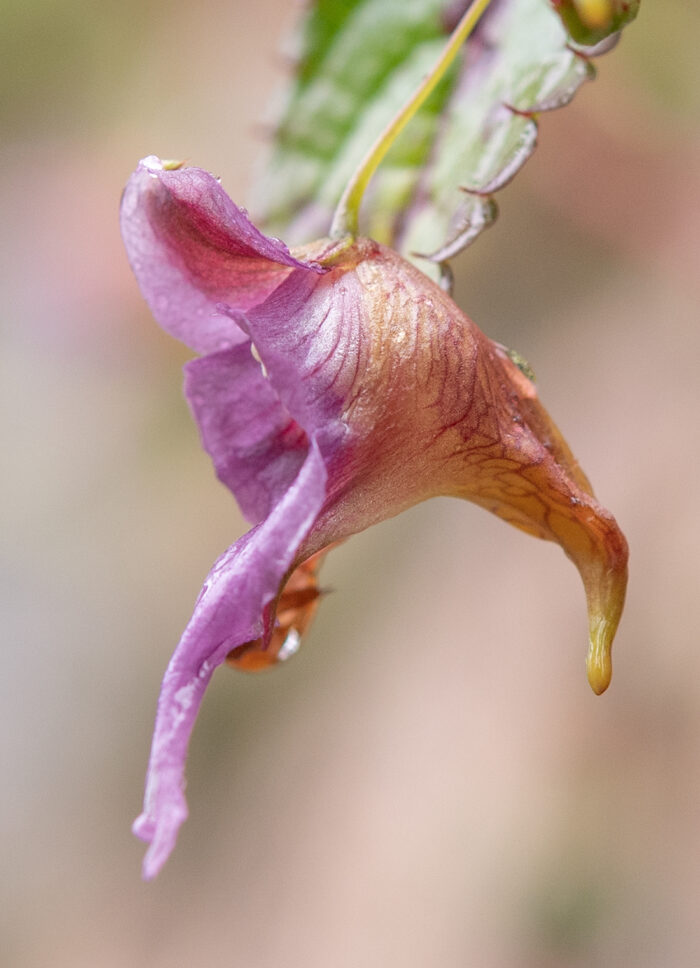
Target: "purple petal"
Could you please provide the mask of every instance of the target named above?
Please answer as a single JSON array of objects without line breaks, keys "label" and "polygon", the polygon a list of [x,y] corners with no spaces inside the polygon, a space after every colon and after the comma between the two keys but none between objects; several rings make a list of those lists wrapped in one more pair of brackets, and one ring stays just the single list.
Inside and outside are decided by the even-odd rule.
[{"label": "purple petal", "polygon": [[308,451],[307,434],[291,417],[254,358],[249,341],[231,349],[190,361],[185,368],[185,393],[198,424],[203,445],[212,458],[219,478],[233,493],[246,517],[253,523],[262,520],[287,490],[298,473]]},{"label": "purple petal", "polygon": [[234,204],[213,176],[201,169],[192,167],[166,171],[158,159],[152,156],[143,160],[128,182],[121,205],[121,228],[129,259],[141,289],[156,319],[162,327],[200,353],[221,349],[242,341],[245,337],[232,316],[218,312],[218,305],[224,303],[233,310],[246,310],[263,301],[294,268],[313,274],[324,271],[318,267],[295,259],[281,241],[267,238],[251,222],[244,211]]},{"label": "purple petal", "polygon": [[325,498],[326,470],[316,441],[312,438],[306,459],[296,479],[266,520],[254,528],[233,545],[217,562],[208,576],[195,606],[194,613],[166,670],[159,699],[146,784],[144,811],[134,823],[134,834],[151,843],[143,864],[143,877],[150,880],[157,874],[173,849],[179,827],[188,815],[184,793],[184,767],[190,736],[203,695],[215,668],[221,664],[230,650],[262,635],[262,609],[275,597],[303,539],[312,527]]},{"label": "purple petal", "polygon": [[321,277],[299,271],[293,272],[264,303],[246,314],[247,326],[272,383],[290,414],[310,432],[324,428],[324,438],[330,433],[341,432],[342,428],[334,423],[349,403],[357,388],[358,378],[367,366],[369,322],[367,318],[365,290],[356,273],[333,270]]}]

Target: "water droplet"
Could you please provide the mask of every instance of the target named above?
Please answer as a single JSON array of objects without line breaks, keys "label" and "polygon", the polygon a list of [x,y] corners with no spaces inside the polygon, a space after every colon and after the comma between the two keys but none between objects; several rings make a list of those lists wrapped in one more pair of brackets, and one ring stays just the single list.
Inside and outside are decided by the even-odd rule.
[{"label": "water droplet", "polygon": [[301,639],[299,632],[295,628],[291,628],[278,653],[278,661],[285,661],[293,655],[299,650]]},{"label": "water droplet", "polygon": [[264,363],[255,344],[252,341],[250,344],[250,351],[253,358],[259,363],[262,375],[266,379],[268,379],[268,372]]},{"label": "water droplet", "polygon": [[156,173],[163,170],[163,164],[160,159],[155,155],[149,155],[142,159],[139,164],[148,171],[151,175],[155,176]]}]

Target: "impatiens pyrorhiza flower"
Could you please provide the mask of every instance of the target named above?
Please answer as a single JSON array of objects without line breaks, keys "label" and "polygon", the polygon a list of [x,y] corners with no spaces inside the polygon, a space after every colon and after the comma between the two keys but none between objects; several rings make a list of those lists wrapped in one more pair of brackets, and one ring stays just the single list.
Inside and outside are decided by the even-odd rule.
[{"label": "impatiens pyrorhiza flower", "polygon": [[186,366],[185,393],[219,477],[231,490],[253,527],[221,556],[206,579],[190,621],[166,671],[159,700],[143,810],[133,830],[149,844],[143,875],[153,877],[168,857],[187,811],[184,795],[184,764],[192,727],[211,674],[225,661],[250,669],[270,664],[294,651],[318,601],[314,574],[324,552],[333,544],[432,496],[450,495],[471,500],[532,535],[559,543],[580,571],[587,595],[590,635],[588,674],[593,690],[602,693],[611,678],[610,649],[622,609],[626,584],[627,545],[614,519],[595,499],[589,482],[538,399],[533,384],[501,346],[488,339],[440,287],[390,249],[366,238],[322,239],[295,251],[261,233],[208,172],[193,167],[173,168],[149,156],[131,177],[122,200],[122,231],[134,273],[158,323],[200,355]]}]

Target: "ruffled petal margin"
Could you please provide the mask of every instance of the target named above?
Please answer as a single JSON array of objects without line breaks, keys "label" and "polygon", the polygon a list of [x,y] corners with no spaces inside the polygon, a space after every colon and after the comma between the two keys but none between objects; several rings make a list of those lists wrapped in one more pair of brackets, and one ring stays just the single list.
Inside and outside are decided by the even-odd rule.
[{"label": "ruffled petal margin", "polygon": [[125,187],[121,207],[121,229],[130,263],[142,292],[160,326],[201,354],[232,346],[247,338],[230,313],[220,313],[219,304],[224,303],[233,311],[244,311],[262,302],[293,269],[303,269],[313,274],[325,271],[317,265],[294,258],[282,241],[266,237],[252,224],[244,210],[235,205],[212,175],[197,167],[170,168],[153,155],[143,159]]},{"label": "ruffled petal margin", "polygon": [[221,556],[208,576],[195,606],[194,613],[166,670],[159,699],[146,783],[144,810],[133,825],[133,833],[150,844],[143,863],[143,877],[148,880],[156,876],[174,847],[179,827],[188,815],[184,791],[184,766],[191,733],[206,688],[214,671],[238,645],[259,638],[263,633],[262,611],[277,595],[283,580],[293,564],[298,548],[313,525],[324,502],[326,491],[326,470],[316,440],[312,437],[305,462],[289,489],[265,520],[245,535]]}]

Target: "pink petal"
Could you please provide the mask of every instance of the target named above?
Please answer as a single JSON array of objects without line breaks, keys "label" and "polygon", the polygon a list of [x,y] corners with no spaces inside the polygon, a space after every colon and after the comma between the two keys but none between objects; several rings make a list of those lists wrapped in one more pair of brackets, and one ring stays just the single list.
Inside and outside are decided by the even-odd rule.
[{"label": "pink petal", "polygon": [[333,269],[322,277],[295,270],[264,302],[246,314],[247,327],[274,386],[291,415],[310,432],[323,427],[328,435],[334,423],[350,405],[355,388],[367,368],[372,326],[368,317],[366,293],[356,273]]},{"label": "pink petal", "polygon": [[158,159],[152,156],[143,160],[128,182],[122,199],[121,226],[128,257],[141,289],[156,319],[162,327],[200,353],[221,349],[245,339],[234,318],[218,311],[219,303],[225,303],[235,311],[246,310],[263,301],[294,267],[315,275],[323,269],[294,258],[282,242],[265,237],[231,200],[214,177],[202,169],[189,167],[166,171]]},{"label": "pink petal", "polygon": [[262,635],[262,610],[276,596],[304,538],[313,525],[325,498],[326,472],[316,441],[312,438],[305,462],[290,488],[268,517],[239,540],[219,559],[208,576],[195,606],[193,615],[172,657],[164,677],[160,694],[147,777],[144,810],[134,823],[134,834],[151,843],[143,864],[143,877],[150,880],[157,874],[174,847],[179,827],[188,814],[184,793],[184,766],[191,732],[206,688],[213,673],[232,649]]},{"label": "pink petal", "polygon": [[287,490],[298,473],[308,451],[308,436],[291,417],[254,358],[248,341],[231,349],[193,360],[185,366],[185,392],[198,425],[203,445],[212,458],[219,478],[233,493],[246,517],[253,523],[262,520]]}]

